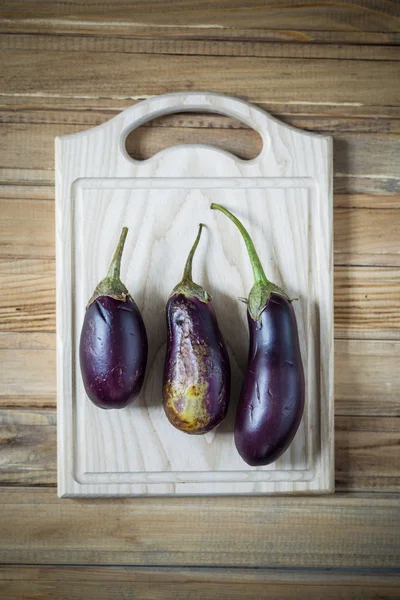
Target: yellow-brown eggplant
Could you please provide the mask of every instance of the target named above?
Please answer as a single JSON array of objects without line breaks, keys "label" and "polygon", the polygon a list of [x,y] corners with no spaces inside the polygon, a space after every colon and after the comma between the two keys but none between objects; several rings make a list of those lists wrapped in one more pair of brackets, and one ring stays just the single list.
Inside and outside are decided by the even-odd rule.
[{"label": "yellow-brown eggplant", "polygon": [[215,428],[227,414],[230,390],[230,365],[227,349],[218,325],[209,294],[192,280],[192,261],[201,236],[202,225],[200,225],[197,237],[188,257],[182,280],[174,289],[167,302],[166,311],[168,334],[163,383],[163,404],[166,415],[173,426],[187,434],[203,434]]}]

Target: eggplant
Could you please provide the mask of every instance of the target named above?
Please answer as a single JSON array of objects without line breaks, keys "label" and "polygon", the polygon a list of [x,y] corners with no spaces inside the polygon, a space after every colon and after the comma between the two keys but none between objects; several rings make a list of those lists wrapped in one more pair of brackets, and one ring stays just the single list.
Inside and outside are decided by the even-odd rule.
[{"label": "eggplant", "polygon": [[181,431],[190,434],[205,434],[214,428],[223,420],[227,413],[230,393],[230,365],[228,353],[211,302],[211,296],[200,286],[192,281],[192,261],[199,242],[203,225],[200,224],[196,239],[189,253],[181,282],[173,290],[166,304],[166,315],[168,335],[163,380],[163,406],[167,417],[172,425]]},{"label": "eggplant", "polygon": [[128,230],[125,226],[122,231],[106,277],[99,283],[87,305],[80,340],[80,365],[83,382],[87,395],[96,406],[103,409],[124,408],[139,395],[143,382],[146,368],[148,349],[146,329],[139,309],[120,278],[120,263]]},{"label": "eggplant", "polygon": [[247,368],[245,374],[235,420],[234,436],[236,448],[244,461],[251,466],[263,466],[276,461],[287,449],[295,436],[303,414],[305,398],[305,384],[296,319],[291,301],[283,290],[267,279],[251,238],[241,222],[231,213],[220,205],[212,204],[211,208],[221,211],[235,223],[241,233],[246,245],[253,270],[254,282],[247,301],[247,315],[250,337]]}]

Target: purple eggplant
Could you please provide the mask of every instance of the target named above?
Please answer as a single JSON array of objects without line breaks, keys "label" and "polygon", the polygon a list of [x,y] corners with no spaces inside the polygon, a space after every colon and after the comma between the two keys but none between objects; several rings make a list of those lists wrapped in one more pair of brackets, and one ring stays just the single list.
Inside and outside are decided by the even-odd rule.
[{"label": "purple eggplant", "polygon": [[252,241],[247,231],[238,219],[226,209],[213,203],[210,208],[220,210],[233,221],[243,236],[252,266],[255,281],[247,301],[248,309],[247,314],[250,337],[248,362],[236,415],[234,436],[237,450],[245,462],[252,466],[260,466],[272,463],[285,452],[294,438],[302,417],[305,399],[305,384],[296,319],[291,301],[283,290],[267,279]]},{"label": "purple eggplant", "polygon": [[228,354],[212,305],[210,295],[192,280],[192,261],[201,236],[202,225],[200,225],[197,237],[188,257],[181,282],[174,288],[167,302],[166,311],[168,334],[163,383],[163,405],[166,415],[173,426],[187,434],[203,434],[213,429],[223,420],[227,413],[230,391],[230,366]]},{"label": "purple eggplant", "polygon": [[80,364],[83,382],[87,395],[94,404],[102,409],[122,408],[127,406],[139,395],[144,379],[147,360],[148,347],[146,331],[139,309],[120,278],[120,263],[128,229],[124,226],[106,277],[97,286],[87,306],[80,338]]}]

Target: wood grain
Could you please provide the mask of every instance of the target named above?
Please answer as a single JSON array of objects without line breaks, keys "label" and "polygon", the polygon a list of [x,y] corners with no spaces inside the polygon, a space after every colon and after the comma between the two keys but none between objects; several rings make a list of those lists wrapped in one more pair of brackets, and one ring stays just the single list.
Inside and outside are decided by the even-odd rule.
[{"label": "wood grain", "polygon": [[335,415],[355,415],[400,416],[400,371],[399,367],[400,355],[400,345],[398,341],[358,340],[335,340]]},{"label": "wood grain", "polygon": [[[140,101],[129,97],[107,98],[92,96],[83,98],[72,94],[68,96],[53,96],[45,97],[32,95],[28,97],[16,95],[5,90],[0,97],[0,105],[2,113],[14,112],[16,122],[18,122],[18,112],[56,111],[72,111],[78,114],[87,111],[95,111],[95,114],[104,113],[111,117]],[[354,119],[356,123],[367,119],[372,125],[374,120],[381,125],[389,119],[396,120],[400,119],[400,106],[387,104],[373,105],[360,105],[356,103],[338,104],[316,104],[289,102],[277,102],[257,103],[262,109],[282,119],[287,118],[301,118],[316,119],[316,126],[319,118],[334,119],[341,121],[343,119]],[[88,112],[85,116],[75,117],[79,119],[84,119],[90,122],[92,118]],[[182,124],[190,122],[187,115]],[[169,123],[168,117],[163,117],[162,121]],[[178,126],[176,120],[172,119],[172,123]],[[393,123],[396,132],[398,124]],[[390,126],[386,123],[386,127]]]},{"label": "wood grain", "polygon": [[43,259],[0,259],[0,286],[8,292],[2,295],[0,301],[0,331],[55,331],[55,261]]},{"label": "wood grain", "polygon": [[138,597],[142,600],[236,600],[273,599],[286,600],[298,599],[312,600],[345,598],[349,600],[398,600],[400,582],[398,575],[384,572],[359,572],[357,576],[343,572],[324,571],[311,573],[286,569],[210,569],[205,570],[190,568],[159,568],[75,566],[0,566],[0,591],[4,600],[55,600],[68,600],[84,598],[88,600],[114,600],[117,592],[120,598]]},{"label": "wood grain", "polygon": [[0,362],[2,366],[2,376],[0,380],[0,406],[16,408],[27,407],[31,408],[56,407],[56,359],[55,352],[56,346],[54,334],[38,333],[2,333],[0,335]]},{"label": "wood grain", "polygon": [[384,569],[398,569],[400,508],[397,496],[340,494],[329,497],[263,498],[174,498],[166,502],[164,498],[144,498],[117,500],[58,500],[54,489],[6,488],[0,489],[0,503],[2,507],[0,561],[4,563],[31,564],[105,564],[163,566],[222,566],[307,568]]},{"label": "wood grain", "polygon": [[[336,338],[400,339],[399,305],[400,307],[400,272],[398,268],[337,266],[334,272],[335,330]],[[0,262],[0,285],[7,286],[7,295],[0,296],[0,331],[31,332],[40,331],[55,332],[55,261],[51,259],[20,259],[2,258]]]},{"label": "wood grain", "polygon": [[55,484],[56,476],[56,421],[54,411],[0,411],[0,485],[20,483],[24,481],[26,485],[38,484],[42,485]]},{"label": "wood grain", "polygon": [[335,475],[337,488],[343,490],[364,490],[372,491],[377,490],[395,492],[400,492],[400,479],[398,467],[400,460],[400,419],[384,417],[335,417]]},{"label": "wood grain", "polygon": [[[28,98],[33,94],[45,98],[56,96],[118,99],[122,98],[141,99],[165,93],[171,90],[189,91],[194,90],[227,93],[258,103],[302,103],[311,104],[330,103],[337,104],[396,105],[398,99],[396,87],[392,85],[398,73],[397,61],[377,60],[303,59],[256,57],[202,56],[200,61],[198,56],[177,55],[80,52],[78,61],[74,51],[48,52],[47,51],[6,50],[0,93]],[[68,67],[74,62],[74,70]],[[125,78],[119,77],[122,71]]]},{"label": "wood grain", "polygon": [[224,0],[217,5],[197,3],[192,0],[188,2],[163,2],[162,9],[158,2],[146,2],[136,1],[111,3],[107,0],[102,0],[96,4],[85,2],[60,6],[55,0],[39,6],[37,10],[24,2],[4,2],[1,15],[5,25],[22,28],[28,24],[36,30],[57,25],[60,31],[74,31],[82,29],[86,31],[110,30],[114,29],[124,34],[136,31],[138,27],[152,30],[153,35],[158,32],[157,27],[162,31],[168,27],[195,29],[191,33],[199,36],[205,26],[218,29],[221,35],[227,30],[252,33],[253,29],[267,33],[275,30],[297,41],[307,40],[309,36],[304,32],[385,32],[387,37],[399,31],[398,19],[399,15],[396,2],[388,0],[368,1],[362,3],[324,2],[316,4],[310,0],[306,0],[300,4],[292,0],[285,2],[283,6],[278,6],[274,0],[266,0],[261,3],[238,0]]},{"label": "wood grain", "polygon": [[[399,366],[400,346],[399,341],[359,340],[335,340],[335,415],[353,415],[400,416],[400,371]],[[0,380],[0,407],[5,408],[27,408],[31,409],[56,408],[55,368],[55,333],[33,333],[29,332],[11,333],[1,332],[0,337],[0,359],[3,369],[3,376]]]},{"label": "wood grain", "polygon": [[163,39],[128,37],[102,37],[82,35],[70,35],[61,37],[56,35],[19,35],[15,33],[9,35],[5,34],[0,36],[0,50],[23,50],[27,51],[116,53],[212,56],[231,56],[308,59],[317,58],[348,60],[400,60],[400,51],[396,45],[382,45],[376,46],[361,44],[311,44],[304,41],[300,43],[269,43],[253,41],[225,41],[201,39]]},{"label": "wood grain", "polygon": [[335,331],[337,337],[352,338],[366,337],[371,338],[398,339],[400,332],[400,270],[391,268],[364,268],[336,267],[334,276],[335,282],[334,292],[335,308]]},{"label": "wood grain", "polygon": [[373,265],[400,266],[400,210],[395,209],[389,210],[378,209],[374,210],[364,209],[341,209],[337,208],[334,212],[334,259],[336,265]]},{"label": "wood grain", "polygon": [[[334,208],[334,260],[336,265],[379,266],[400,266],[400,209],[383,210],[356,208]],[[0,197],[0,212],[5,226],[0,232],[0,258],[25,258],[54,258],[55,253],[54,230],[54,203],[43,200],[22,200],[8,199]],[[358,203],[358,198],[354,200],[346,197],[346,201],[351,205]],[[377,208],[380,204],[380,199],[374,197],[375,204]]]},{"label": "wood grain", "polygon": [[[398,470],[400,458],[400,418],[387,417],[335,416],[335,469],[336,488],[341,491],[373,491],[400,492],[400,476]],[[27,409],[18,410],[8,409],[0,409],[0,485],[16,484],[21,485],[56,485],[57,476],[56,461],[56,416],[54,410]]]},{"label": "wood grain", "polygon": [[35,200],[17,201],[13,199],[0,199],[0,213],[2,217],[3,227],[0,236],[0,258],[7,257],[34,258],[40,257],[47,258],[55,258],[55,247],[54,222],[55,216],[54,203],[46,200]]}]

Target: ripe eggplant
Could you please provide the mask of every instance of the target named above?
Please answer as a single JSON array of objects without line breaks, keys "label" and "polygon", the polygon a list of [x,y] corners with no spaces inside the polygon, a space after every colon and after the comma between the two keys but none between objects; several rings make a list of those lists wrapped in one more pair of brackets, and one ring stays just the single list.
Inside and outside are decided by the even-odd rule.
[{"label": "ripe eggplant", "polygon": [[197,237],[188,257],[181,282],[174,288],[167,302],[166,311],[168,335],[163,382],[163,406],[170,423],[183,432],[190,434],[204,434],[217,426],[227,414],[230,391],[230,364],[228,354],[211,302],[211,296],[201,287],[192,281],[192,261],[201,236],[202,225],[200,225]]},{"label": "ripe eggplant", "polygon": [[104,409],[123,408],[132,402],[139,394],[144,380],[148,350],[147,335],[142,317],[136,304],[120,278],[120,263],[128,229],[124,226],[106,277],[97,286],[87,306],[80,338],[80,364],[83,381],[86,392],[91,401],[97,406]]},{"label": "ripe eggplant", "polygon": [[291,301],[283,290],[267,279],[252,241],[247,231],[238,219],[226,209],[213,203],[210,208],[220,210],[233,221],[241,233],[246,245],[251,263],[255,282],[249,294],[247,315],[250,335],[248,362],[236,415],[234,436],[237,450],[245,462],[252,466],[260,466],[270,464],[285,452],[294,438],[302,417],[305,398],[305,384],[296,319]]}]

